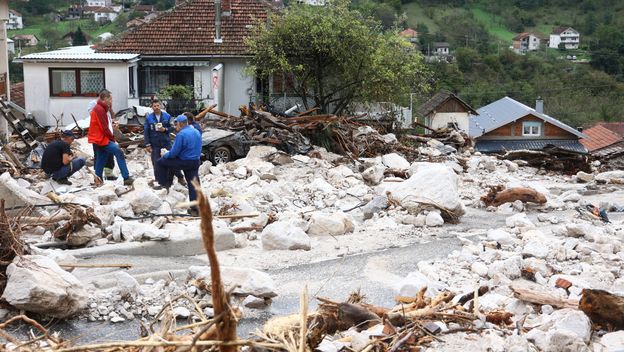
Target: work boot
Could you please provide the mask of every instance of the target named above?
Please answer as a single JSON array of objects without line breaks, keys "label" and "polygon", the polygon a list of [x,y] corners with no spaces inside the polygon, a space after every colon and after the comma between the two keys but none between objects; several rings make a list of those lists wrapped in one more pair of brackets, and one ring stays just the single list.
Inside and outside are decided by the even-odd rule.
[{"label": "work boot", "polygon": [[152,180],[148,182],[148,184],[152,189],[156,190],[160,190],[164,188],[154,180]]},{"label": "work boot", "polygon": [[124,185],[129,186],[131,186],[133,184],[134,180],[134,178],[130,176],[128,178],[124,179]]},{"label": "work boot", "polygon": [[107,180],[116,180],[117,178],[117,176],[115,176],[112,169],[108,168],[104,168],[104,179]]},{"label": "work boot", "polygon": [[177,179],[179,184],[186,187],[187,185],[187,183],[183,176],[178,176]]},{"label": "work boot", "polygon": [[67,178],[63,178],[61,179],[55,180],[57,183],[65,185],[72,185],[72,181],[71,183]]}]

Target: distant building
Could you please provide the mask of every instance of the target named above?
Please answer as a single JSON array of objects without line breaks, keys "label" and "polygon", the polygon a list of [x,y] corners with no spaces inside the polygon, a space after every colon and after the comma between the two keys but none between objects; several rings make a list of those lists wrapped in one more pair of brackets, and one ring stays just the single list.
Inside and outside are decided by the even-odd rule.
[{"label": "distant building", "polygon": [[324,6],[325,4],[325,0],[298,0],[296,1],[300,4],[305,4],[315,6]]},{"label": "distant building", "polygon": [[446,91],[441,91],[436,94],[416,110],[415,114],[417,118],[421,118],[425,125],[433,129],[451,128],[463,132],[468,133],[469,125],[469,115],[479,115],[472,107],[453,93]]},{"label": "distant building", "polygon": [[7,50],[9,53],[14,54],[15,52],[15,42],[11,39],[7,39]]},{"label": "distant building", "polygon": [[139,4],[134,7],[134,11],[139,12],[150,13],[155,11],[155,7],[153,5],[149,5]]},{"label": "distant building", "polygon": [[578,49],[580,42],[580,33],[571,27],[556,27],[550,35],[549,42],[549,48],[560,48],[561,44],[563,49]]},{"label": "distant building", "polygon": [[79,19],[83,17],[84,13],[84,8],[82,5],[78,5],[74,4],[75,5],[72,5],[68,8],[67,15],[66,19],[70,20]]},{"label": "distant building", "polygon": [[589,151],[592,156],[599,159],[604,163],[605,162],[611,167],[620,169],[624,168],[624,122],[605,122],[597,124],[583,132],[588,135],[590,139],[584,139],[581,142]]},{"label": "distant building", "polygon": [[505,97],[501,99],[476,110],[479,115],[470,116],[469,136],[476,139],[475,150],[484,153],[502,153],[513,150],[542,150],[553,147],[576,153],[586,154],[587,150],[578,140],[588,136],[552,117],[547,115],[543,111],[543,100],[537,99],[535,109],[525,105],[509,97]]},{"label": "distant building", "polygon": [[446,56],[450,54],[450,47],[449,43],[445,42],[436,42],[434,43],[433,44],[433,55],[438,56]]},{"label": "distant building", "polygon": [[22,14],[16,11],[11,9],[9,12],[8,22],[6,22],[6,29],[10,30],[23,29],[23,21]]},{"label": "distant building", "polygon": [[30,34],[23,34],[21,35],[17,35],[12,38],[15,42],[15,44],[19,49],[19,47],[30,46],[35,46],[39,43],[39,39],[34,35]]},{"label": "distant building", "polygon": [[406,38],[408,40],[413,43],[418,42],[418,32],[415,30],[411,28],[408,28],[404,30],[400,32],[399,31],[399,36]]},{"label": "distant building", "polygon": [[85,6],[92,7],[108,7],[112,6],[112,0],[85,0],[84,3]]},{"label": "distant building", "polygon": [[520,53],[526,53],[530,51],[536,51],[540,49],[541,39],[533,33],[527,32],[520,33],[512,39],[513,43],[513,48],[515,52]]},{"label": "distant building", "polygon": [[111,22],[115,20],[118,16],[118,13],[113,10],[112,8],[108,7],[101,7],[94,10],[93,9],[94,19],[97,22]]}]

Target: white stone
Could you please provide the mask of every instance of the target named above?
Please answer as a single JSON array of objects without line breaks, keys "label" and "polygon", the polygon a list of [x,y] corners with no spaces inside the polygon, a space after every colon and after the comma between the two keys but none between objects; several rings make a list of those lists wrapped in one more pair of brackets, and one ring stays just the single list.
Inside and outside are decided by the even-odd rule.
[{"label": "white stone", "polygon": [[471,271],[482,277],[483,277],[487,276],[488,272],[488,267],[484,264],[482,262],[478,262],[476,261],[472,263],[471,267]]},{"label": "white stone", "polygon": [[576,174],[576,178],[578,182],[582,182],[587,183],[592,182],[594,179],[594,175],[592,174],[586,173],[582,171],[580,171]]},{"label": "white stone", "polygon": [[[7,172],[4,172],[0,177],[0,199],[4,199],[5,203],[5,208],[11,208],[16,206],[33,205],[41,205],[50,203],[49,199],[40,195],[28,188],[21,187],[17,181]],[[34,208],[32,210],[33,214],[46,216],[49,214],[42,208]],[[6,211],[10,214],[11,214],[11,211]]]},{"label": "white stone", "polygon": [[593,231],[593,225],[586,223],[571,223],[566,225],[567,232],[568,236],[573,237],[581,237],[586,236],[592,233]]},{"label": "white stone", "polygon": [[383,180],[384,176],[385,167],[384,167],[380,165],[377,165],[370,167],[362,172],[362,176],[365,181],[372,185],[377,185]]},{"label": "white stone", "polygon": [[526,256],[540,258],[546,258],[550,251],[550,247],[542,241],[534,239],[526,243],[523,248],[522,251],[523,256]]},{"label": "white stone", "polygon": [[395,284],[395,289],[401,296],[414,297],[417,295],[421,288],[426,286],[427,288],[425,295],[428,297],[434,297],[442,291],[448,288],[448,286],[441,282],[432,281],[419,271],[414,271],[409,274],[396,285]]},{"label": "white stone", "polygon": [[247,177],[247,168],[243,166],[239,166],[232,172],[235,177],[241,179],[243,179]]},{"label": "white stone", "polygon": [[266,306],[265,300],[262,298],[256,297],[252,295],[249,295],[243,300],[242,304],[243,306],[256,309],[263,308]]},{"label": "white stone", "polygon": [[425,221],[425,225],[428,226],[432,227],[441,226],[445,223],[442,217],[439,212],[435,211],[430,211],[427,215]]},{"label": "white stone", "polygon": [[494,241],[504,245],[505,244],[509,244],[513,242],[514,238],[514,236],[508,232],[501,229],[490,229],[487,233],[487,240],[490,241]]},{"label": "white stone", "polygon": [[151,305],[153,306],[149,306],[147,310],[149,315],[152,316],[156,316],[162,310],[162,306],[158,305]]},{"label": "white stone", "polygon": [[621,331],[611,332],[604,335],[600,338],[600,343],[604,349],[603,348],[603,352],[620,352],[624,351],[624,331],[620,330]]},{"label": "white stone", "polygon": [[[228,267],[221,267],[221,274],[223,282],[227,287],[239,286],[233,292],[238,294],[253,295],[257,297],[270,298],[277,296],[275,285],[271,276],[266,273],[253,269],[248,268]],[[210,268],[206,266],[191,266],[189,269],[189,277],[193,279],[210,279]]]},{"label": "white stone", "polygon": [[317,212],[313,213],[310,219],[307,233],[310,235],[329,235],[334,236],[343,235],[347,233],[353,232],[354,228],[353,220],[351,216],[339,211],[340,212],[330,213]]},{"label": "white stone", "polygon": [[71,274],[63,270],[50,258],[38,255],[16,257],[6,270],[7,282],[2,298],[16,308],[49,316],[61,318],[70,316],[86,308],[88,295],[82,283]]},{"label": "white stone", "polygon": [[247,152],[246,158],[251,159],[264,159],[273,154],[277,153],[278,151],[275,147],[271,146],[257,145],[259,146],[251,146],[248,153]]},{"label": "white stone", "polygon": [[507,218],[506,221],[506,225],[509,227],[515,227],[534,228],[535,226],[528,217],[526,213],[519,213]]},{"label": "white stone", "polygon": [[177,318],[185,319],[189,317],[191,314],[190,310],[188,308],[180,306],[173,308],[173,315]]},{"label": "white stone", "polygon": [[549,315],[549,322],[544,324],[539,328],[545,331],[552,330],[564,330],[572,333],[587,343],[589,342],[591,334],[591,323],[588,317],[581,310],[566,308],[555,311]]},{"label": "white stone", "polygon": [[154,192],[148,188],[140,188],[131,192],[125,197],[128,201],[133,210],[135,214],[146,213],[158,209],[162,203],[162,199]]},{"label": "white stone", "polygon": [[337,190],[323,178],[317,178],[313,180],[309,186],[310,190],[314,190],[329,194],[333,193]]},{"label": "white stone", "polygon": [[445,208],[455,215],[460,216],[464,214],[465,210],[460,198],[458,190],[458,178],[453,169],[443,164],[431,163],[414,163],[411,168],[413,172],[412,176],[408,179],[402,182],[383,183],[378,187],[377,194],[385,194],[388,190],[395,199],[400,199],[403,207],[412,213],[420,213],[421,209],[421,203],[433,202]]},{"label": "white stone", "polygon": [[488,275],[491,279],[495,274],[499,274],[503,275],[507,278],[512,280],[518,278],[521,274],[522,258],[519,256],[514,256],[504,260],[499,260],[495,261],[489,266],[488,271]]},{"label": "white stone", "polygon": [[595,180],[598,182],[607,183],[611,181],[612,180],[616,180],[621,181],[621,179],[624,179],[624,171],[622,170],[617,170],[615,171],[611,171],[600,173],[595,176]]},{"label": "white stone", "polygon": [[114,275],[117,282],[117,287],[120,291],[121,297],[134,296],[139,288],[139,284],[136,279],[124,271],[117,271]]},{"label": "white stone", "polygon": [[262,232],[261,239],[263,248],[267,250],[281,249],[290,250],[296,250],[300,249],[307,250],[311,250],[311,241],[308,235],[301,228],[294,225],[289,221],[277,221],[265,227]]},{"label": "white stone", "polygon": [[141,223],[134,221],[124,221],[121,225],[121,233],[123,237],[127,240],[131,241],[135,241],[143,239],[152,240],[168,240],[170,236],[169,232],[161,229],[156,228],[153,224]]},{"label": "white stone", "polygon": [[115,216],[126,217],[134,217],[135,215],[131,206],[128,201],[121,200],[117,200],[119,201],[113,201],[110,205],[112,209]]},{"label": "white stone", "polygon": [[581,200],[581,196],[578,192],[574,190],[570,190],[565,192],[558,197],[558,200],[562,202],[577,202]]},{"label": "white stone", "polygon": [[72,233],[68,236],[67,241],[68,245],[72,247],[78,247],[83,246],[93,241],[98,239],[102,237],[102,232],[100,228],[94,227],[90,225],[86,225],[81,229]]},{"label": "white stone", "polygon": [[408,169],[410,168],[410,164],[405,158],[401,156],[396,153],[391,153],[382,156],[382,162],[386,167],[396,169],[402,169],[400,170]]},{"label": "white stone", "polygon": [[215,249],[218,251],[231,249],[236,248],[236,236],[234,232],[228,228],[223,227],[221,228],[215,228],[214,233]]},{"label": "white stone", "polygon": [[508,160],[503,160],[503,162],[507,168],[509,172],[514,172],[518,171],[519,168],[518,164],[512,161]]}]

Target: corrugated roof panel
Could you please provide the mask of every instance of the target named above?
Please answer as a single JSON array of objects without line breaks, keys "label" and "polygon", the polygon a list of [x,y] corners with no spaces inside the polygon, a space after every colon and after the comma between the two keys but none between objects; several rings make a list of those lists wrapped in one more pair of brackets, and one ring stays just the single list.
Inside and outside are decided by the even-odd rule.
[{"label": "corrugated roof panel", "polygon": [[135,59],[139,57],[139,54],[129,53],[96,53],[94,49],[89,46],[77,46],[75,47],[71,47],[45,52],[29,54],[18,58],[17,60],[24,61],[127,61]]}]

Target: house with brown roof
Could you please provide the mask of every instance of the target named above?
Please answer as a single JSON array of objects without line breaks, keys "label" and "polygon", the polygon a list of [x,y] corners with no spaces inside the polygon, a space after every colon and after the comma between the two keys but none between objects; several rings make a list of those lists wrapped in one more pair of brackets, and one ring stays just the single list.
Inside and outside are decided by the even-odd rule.
[{"label": "house with brown roof", "polygon": [[621,168],[624,164],[624,122],[604,122],[596,124],[583,132],[590,137],[580,142],[589,150],[590,154],[594,157],[608,162],[614,167],[613,163],[617,161]]},{"label": "house with brown roof", "polygon": [[[245,41],[258,21],[266,20],[270,5],[261,0],[189,0],[164,13],[148,23],[141,24],[93,48],[79,47],[64,49],[46,53],[31,54],[18,59],[24,63],[26,106],[43,126],[55,123],[49,115],[62,116],[71,123],[71,112],[78,118],[86,115],[86,107],[93,92],[105,87],[113,92],[115,112],[132,105],[145,105],[168,85],[184,85],[194,90],[196,103],[206,105],[217,104],[217,110],[236,115],[239,105],[246,105],[256,93],[256,79],[246,74],[247,61],[250,55]],[[47,82],[42,82],[41,77],[47,78]]]},{"label": "house with brown roof", "polygon": [[422,120],[425,125],[432,129],[451,128],[463,132],[467,134],[469,127],[469,119],[470,115],[478,115],[478,113],[468,104],[453,93],[446,91],[440,91],[428,100],[417,109],[415,113],[416,117]]},{"label": "house with brown roof", "polygon": [[515,36],[512,41],[513,50],[518,53],[526,53],[530,51],[536,51],[540,49],[541,39],[536,34],[529,32],[522,32]]},{"label": "house with brown roof", "polygon": [[39,40],[35,35],[31,34],[20,34],[22,35],[17,35],[12,38],[15,42],[15,45],[19,47],[30,46],[36,46],[39,42]]}]

